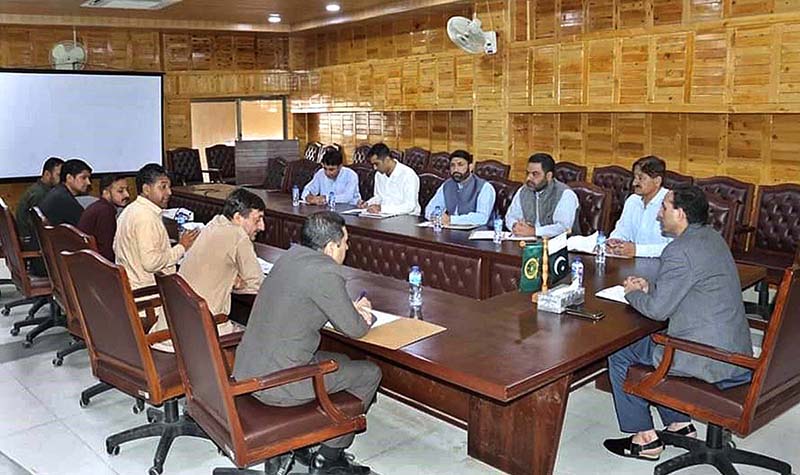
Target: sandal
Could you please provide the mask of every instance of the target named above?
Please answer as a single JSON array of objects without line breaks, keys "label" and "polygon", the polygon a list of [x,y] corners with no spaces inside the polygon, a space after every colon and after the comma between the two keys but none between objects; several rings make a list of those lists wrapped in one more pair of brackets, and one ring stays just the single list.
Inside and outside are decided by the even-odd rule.
[{"label": "sandal", "polygon": [[[629,458],[633,458],[654,461],[658,460],[664,448],[663,442],[658,439],[646,444],[637,444],[633,442],[633,436],[625,438],[613,439],[606,439],[603,443],[604,447],[611,452],[617,455]],[[657,453],[643,453],[654,449],[660,449]]]},{"label": "sandal", "polygon": [[672,431],[665,427],[662,432],[665,432],[672,435],[676,435],[693,438],[697,437],[697,431],[694,425],[691,423],[686,426],[678,430]]}]

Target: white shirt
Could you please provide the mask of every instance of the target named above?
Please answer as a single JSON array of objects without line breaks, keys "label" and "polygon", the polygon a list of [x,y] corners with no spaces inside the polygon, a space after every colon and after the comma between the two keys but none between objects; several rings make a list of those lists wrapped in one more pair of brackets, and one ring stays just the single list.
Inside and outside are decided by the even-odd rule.
[{"label": "white shirt", "polygon": [[635,256],[640,257],[659,257],[666,246],[673,238],[663,236],[660,224],[657,220],[657,216],[665,197],[669,190],[662,187],[646,206],[642,197],[634,194],[626,199],[621,216],[609,237],[616,239],[635,243]]},{"label": "white shirt", "polygon": [[367,201],[367,205],[381,204],[381,213],[388,213],[400,215],[407,214],[419,215],[421,210],[418,199],[420,184],[419,178],[414,170],[397,161],[395,167],[390,176],[379,172],[375,172],[374,197]]}]

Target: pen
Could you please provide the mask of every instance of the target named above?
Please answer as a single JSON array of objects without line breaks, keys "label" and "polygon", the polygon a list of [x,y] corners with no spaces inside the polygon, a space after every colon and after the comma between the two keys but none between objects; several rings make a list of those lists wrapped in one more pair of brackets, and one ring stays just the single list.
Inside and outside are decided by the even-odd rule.
[{"label": "pen", "polygon": [[367,290],[362,290],[357,299],[356,298],[356,302],[357,302],[366,297],[367,293]]}]

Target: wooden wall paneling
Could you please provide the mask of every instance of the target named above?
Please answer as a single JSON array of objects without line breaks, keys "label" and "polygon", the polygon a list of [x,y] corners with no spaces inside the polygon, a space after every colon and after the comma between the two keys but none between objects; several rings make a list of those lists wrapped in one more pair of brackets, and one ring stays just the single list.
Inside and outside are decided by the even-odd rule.
[{"label": "wooden wall paneling", "polygon": [[456,62],[454,56],[441,56],[436,59],[436,75],[437,79],[436,96],[435,100],[438,107],[444,109],[453,107],[455,103],[456,91]]},{"label": "wooden wall paneling", "polygon": [[532,128],[530,122],[532,114],[517,113],[519,114],[510,114],[509,120],[510,130],[510,139],[511,153],[509,159],[511,166],[511,179],[519,179],[519,175],[524,173],[529,153],[532,147],[531,141],[532,135]]},{"label": "wooden wall paneling", "polygon": [[769,170],[768,162],[770,139],[770,116],[766,114],[729,114],[727,118],[727,152],[721,167],[721,173],[745,181],[755,183],[761,183],[765,181],[762,175]]},{"label": "wooden wall paneling", "polygon": [[455,56],[456,77],[454,103],[454,108],[471,108],[473,105],[474,65],[474,61],[471,56],[461,55]]},{"label": "wooden wall paneling", "polygon": [[369,127],[368,136],[365,142],[372,144],[385,141],[384,130],[384,113],[380,112],[373,112],[369,112]]},{"label": "wooden wall paneling", "polygon": [[339,65],[344,64],[348,64],[357,61],[353,56],[353,27],[342,27],[334,32],[336,36],[335,44],[338,52],[337,61],[335,64]]},{"label": "wooden wall paneling", "polygon": [[780,103],[795,103],[800,102],[800,24],[783,24],[780,29],[780,38],[778,42],[780,49],[779,71],[776,100]]},{"label": "wooden wall paneling", "polygon": [[413,108],[417,108],[419,101],[420,63],[416,58],[403,60],[402,71],[402,106]]},{"label": "wooden wall paneling", "polygon": [[[558,135],[559,125],[559,114],[554,114],[532,114],[530,121],[532,137],[529,141],[531,147],[527,152],[528,156],[536,152],[545,152],[555,156],[558,148],[559,134]],[[520,172],[524,175],[525,171]]]},{"label": "wooden wall paneling", "polygon": [[248,35],[238,35],[234,37],[234,69],[255,69],[255,37]]},{"label": "wooden wall paneling", "polygon": [[371,58],[367,55],[367,44],[366,40],[367,36],[367,31],[365,26],[361,25],[355,25],[352,30],[352,42],[351,61],[365,61]]},{"label": "wooden wall paneling", "polygon": [[586,0],[586,15],[585,32],[597,32],[615,30],[615,9],[614,0]]},{"label": "wooden wall paneling", "polygon": [[653,22],[654,26],[675,24],[679,24],[683,21],[684,5],[684,0],[652,0]]},{"label": "wooden wall paneling", "polygon": [[345,94],[346,96],[346,106],[349,108],[355,108],[360,106],[359,87],[359,81],[360,69],[364,66],[363,62],[359,64],[349,64],[345,66],[346,80],[347,85]]},{"label": "wooden wall paneling", "polygon": [[427,56],[419,59],[418,66],[418,81],[419,85],[418,94],[418,107],[431,109],[436,107],[437,103],[437,59],[431,56]]},{"label": "wooden wall paneling", "polygon": [[531,38],[539,39],[550,38],[556,38],[558,25],[557,20],[559,13],[558,0],[530,0],[532,7],[532,12],[530,16],[533,20],[534,26],[534,34]]},{"label": "wooden wall paneling", "polygon": [[172,33],[168,34],[163,34],[164,64],[165,70],[169,71],[182,70],[189,70],[191,59],[191,35],[187,33]]},{"label": "wooden wall paneling", "polygon": [[559,147],[556,159],[558,161],[570,161],[574,163],[582,163],[585,161],[584,140],[584,131],[583,114],[575,113],[560,113],[558,134],[559,138]]},{"label": "wooden wall paneling", "polygon": [[584,79],[584,45],[581,41],[576,43],[563,43],[560,45],[558,58],[558,77],[559,103],[563,105],[572,104],[582,104],[584,101],[583,91]]},{"label": "wooden wall paneling", "polygon": [[380,40],[378,44],[378,58],[383,59],[387,59],[394,58],[396,53],[395,43],[394,28],[386,26],[388,27],[378,29],[382,30],[384,31],[375,32],[376,36]]},{"label": "wooden wall paneling", "polygon": [[449,144],[447,148],[448,151],[459,149],[470,151],[473,149],[473,128],[472,111],[449,111],[448,136],[448,140]]},{"label": "wooden wall paneling", "polygon": [[687,174],[685,159],[685,150],[683,146],[684,142],[683,138],[685,131],[683,127],[685,123],[684,118],[686,114],[664,113],[651,114],[650,123],[650,141],[651,145],[648,153],[655,155],[665,160],[668,170],[674,171],[683,174]]},{"label": "wooden wall paneling", "polygon": [[791,12],[800,10],[800,0],[776,0],[774,3],[774,12],[776,13]]},{"label": "wooden wall paneling", "polygon": [[642,104],[647,103],[648,89],[649,38],[645,36],[637,36],[639,37],[621,38],[620,53],[617,66],[618,73],[618,95],[620,104]]},{"label": "wooden wall paneling", "polygon": [[165,122],[165,147],[167,150],[179,147],[191,147],[191,105],[189,99],[167,99],[165,102],[164,118]]},{"label": "wooden wall paneling", "polygon": [[194,70],[210,70],[213,66],[213,52],[215,40],[215,36],[208,34],[192,34],[190,37],[190,56],[189,69]]},{"label": "wooden wall paneling", "polygon": [[308,125],[308,121],[311,114],[306,114],[303,113],[299,114],[291,114],[292,128],[292,133],[288,137],[293,137],[299,141],[299,149],[304,151],[306,145],[310,140],[310,133]]},{"label": "wooden wall paneling", "polygon": [[213,64],[212,68],[216,70],[225,70],[234,69],[236,65],[235,60],[235,53],[234,36],[227,34],[220,34],[215,36],[214,41],[214,47],[212,59]]},{"label": "wooden wall paneling", "polygon": [[369,63],[362,63],[355,66],[354,67],[353,75],[357,78],[356,102],[356,106],[362,108],[370,108],[374,107],[373,99],[374,95],[373,90],[373,65]]},{"label": "wooden wall paneling", "polygon": [[427,48],[429,53],[440,53],[446,51],[451,46],[455,46],[449,39],[446,32],[446,24],[451,15],[446,12],[439,12],[437,13],[431,13],[431,27],[427,32]]},{"label": "wooden wall paneling", "polygon": [[652,103],[675,103],[680,104],[684,103],[684,88],[690,91],[687,75],[691,54],[686,54],[691,47],[689,35],[685,33],[667,35],[656,35],[651,38],[655,48],[655,73],[653,87]]},{"label": "wooden wall paneling", "polygon": [[334,109],[339,110],[347,107],[348,103],[348,99],[347,84],[348,80],[347,75],[347,65],[338,65],[330,67],[332,83],[331,81],[330,95],[331,99],[330,107]]},{"label": "wooden wall paneling", "polygon": [[642,113],[618,113],[613,115],[614,140],[615,164],[628,168],[632,165],[635,160],[645,155],[648,148],[649,139],[648,120],[648,114]]},{"label": "wooden wall paneling", "polygon": [[559,34],[562,38],[566,36],[575,35],[580,35],[584,30],[584,0],[560,0],[560,29]]},{"label": "wooden wall paneling", "polygon": [[800,130],[797,126],[800,121],[800,114],[774,114],[771,119],[770,146],[770,170],[767,176],[763,177],[767,183],[774,183],[791,182],[800,183],[800,162],[797,151],[800,150]]},{"label": "wooden wall paneling", "polygon": [[770,93],[772,50],[771,46],[772,36],[770,26],[751,28],[735,28],[731,47],[733,56],[733,60],[731,101],[735,103],[756,104],[769,102]]},{"label": "wooden wall paneling", "polygon": [[386,95],[386,99],[385,104],[387,109],[400,106],[403,102],[403,80],[404,62],[401,60],[390,60],[387,64]]},{"label": "wooden wall paneling", "polygon": [[329,31],[326,35],[324,40],[327,44],[326,50],[327,54],[326,65],[332,65],[330,66],[339,65],[341,62],[340,55],[345,53],[340,51],[340,47],[338,39],[338,31]]},{"label": "wooden wall paneling", "polygon": [[19,28],[3,27],[0,31],[0,38],[2,38],[2,49],[4,52],[2,65],[9,68],[20,67],[28,67],[34,65],[34,49],[33,41],[31,40],[32,30],[23,28]]},{"label": "wooden wall paneling", "polygon": [[393,22],[394,34],[393,38],[394,48],[394,57],[400,58],[409,57],[412,53],[412,38],[411,33],[413,29],[413,22],[412,18],[402,17]]},{"label": "wooden wall paneling", "polygon": [[[32,63],[27,65],[36,68],[50,68],[50,51],[55,43],[66,40],[70,40],[74,37],[71,29],[63,28],[37,28],[31,31],[30,41],[33,43],[33,50]],[[88,65],[91,65],[92,57],[88,55],[87,60]]]},{"label": "wooden wall paneling", "polygon": [[698,177],[712,176],[718,174],[724,150],[726,131],[726,116],[722,114],[686,114],[686,132],[685,139],[687,143],[687,150],[686,173]]},{"label": "wooden wall paneling", "polygon": [[587,116],[587,122],[585,131],[586,139],[585,149],[586,153],[582,162],[593,168],[597,166],[603,166],[613,163],[614,151],[613,118],[613,114],[609,113],[588,113]]},{"label": "wooden wall paneling", "polygon": [[414,135],[413,112],[408,111],[397,112],[397,147],[403,150],[414,146]]},{"label": "wooden wall paneling", "polygon": [[385,112],[383,115],[384,119],[383,134],[384,136],[382,140],[375,141],[372,143],[383,142],[391,147],[397,147],[399,142],[399,114],[398,112]]},{"label": "wooden wall paneling", "polygon": [[512,41],[527,41],[529,38],[529,13],[528,8],[529,4],[528,0],[510,0],[511,17],[511,37]]},{"label": "wooden wall paneling", "polygon": [[388,87],[387,83],[389,78],[389,64],[385,61],[373,61],[370,66],[371,72],[372,104],[371,105],[374,110],[383,110],[387,105],[387,95]]},{"label": "wooden wall paneling", "polygon": [[531,67],[529,49],[526,47],[518,47],[510,49],[509,53],[507,73],[507,91],[508,106],[511,108],[527,108],[530,104],[530,85]]},{"label": "wooden wall paneling", "polygon": [[618,42],[614,39],[588,41],[587,46],[586,77],[587,87],[586,104],[612,104],[614,101],[615,79],[615,50]]},{"label": "wooden wall paneling", "polygon": [[151,32],[131,31],[129,34],[131,44],[130,48],[131,52],[131,69],[136,70],[155,71],[159,71],[163,70],[161,62],[161,47],[160,42],[161,36],[156,32]]},{"label": "wooden wall paneling", "polygon": [[758,15],[773,13],[775,0],[736,0],[734,1],[730,1],[730,6],[726,5],[726,17],[732,17]]},{"label": "wooden wall paneling", "polygon": [[413,145],[427,150],[431,150],[431,113],[428,111],[415,111],[412,113],[413,133]]},{"label": "wooden wall paneling", "polygon": [[688,4],[685,15],[688,21],[695,22],[718,20],[723,17],[724,4],[724,0],[685,0]]},{"label": "wooden wall paneling", "polygon": [[430,14],[424,12],[416,15],[412,23],[411,31],[409,31],[411,47],[411,55],[420,55],[429,53],[428,44],[428,32],[431,27],[431,23]]},{"label": "wooden wall paneling", "polygon": [[558,45],[548,45],[535,47],[532,52],[533,69],[531,90],[532,94],[532,103],[534,106],[555,105],[557,102],[556,88],[558,83],[557,78],[558,67],[557,63],[558,51]]},{"label": "wooden wall paneling", "polygon": [[316,136],[317,140],[323,143],[330,143],[332,135],[331,122],[333,114],[331,113],[326,113],[324,114],[318,114],[319,121],[318,122],[318,133]]},{"label": "wooden wall paneling", "polygon": [[123,30],[83,30],[78,36],[80,42],[84,43],[87,53],[87,69],[109,69],[126,70],[130,69],[131,63],[128,50],[129,42],[129,36],[127,31]]},{"label": "wooden wall paneling", "polygon": [[643,28],[648,26],[648,6],[650,2],[643,0],[616,0],[616,24],[618,29],[637,28]]},{"label": "wooden wall paneling", "polygon": [[690,102],[694,104],[711,104],[720,105],[726,103],[726,91],[728,34],[724,29],[699,33],[694,37],[694,45],[692,66]]},{"label": "wooden wall paneling", "polygon": [[450,151],[448,136],[450,121],[449,113],[446,111],[432,111],[430,114],[430,122],[429,126],[430,130],[430,149],[432,152],[441,151]]}]

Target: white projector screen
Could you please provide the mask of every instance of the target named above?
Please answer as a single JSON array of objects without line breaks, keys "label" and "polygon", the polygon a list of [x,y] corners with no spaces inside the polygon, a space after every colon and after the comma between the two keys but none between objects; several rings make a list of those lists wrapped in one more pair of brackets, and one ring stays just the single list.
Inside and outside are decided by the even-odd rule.
[{"label": "white projector screen", "polygon": [[93,173],[134,172],[148,162],[162,163],[162,76],[158,74],[122,74],[26,71],[0,71],[0,178],[19,178],[40,176],[43,162],[48,157],[81,158],[93,168]]}]

